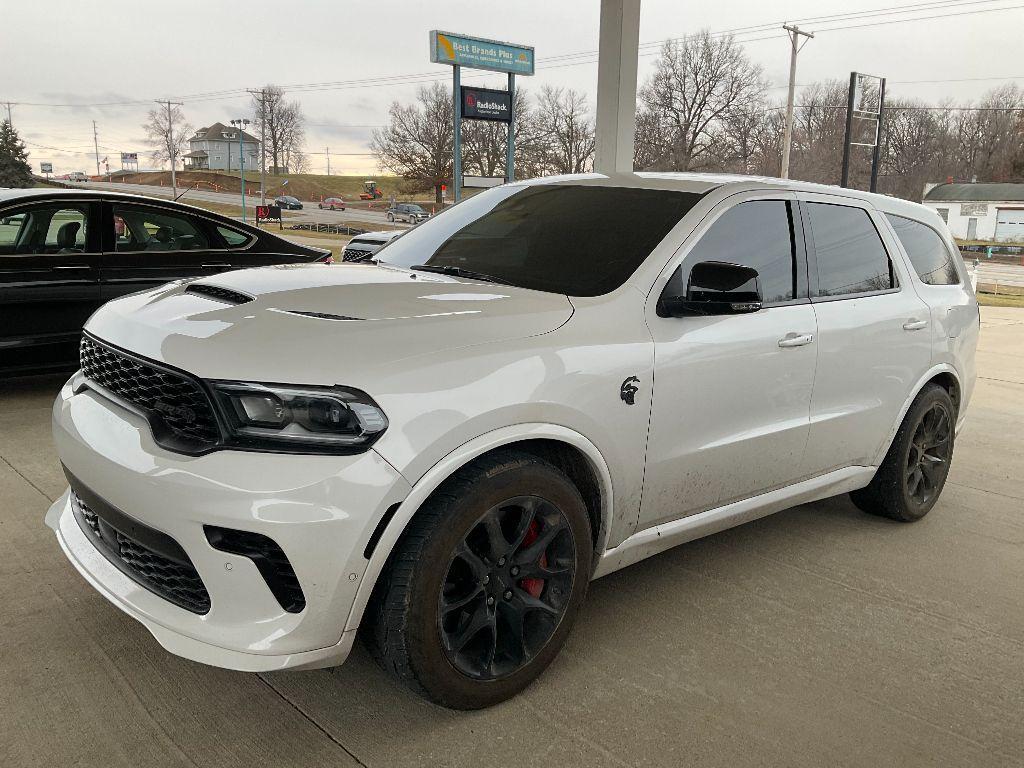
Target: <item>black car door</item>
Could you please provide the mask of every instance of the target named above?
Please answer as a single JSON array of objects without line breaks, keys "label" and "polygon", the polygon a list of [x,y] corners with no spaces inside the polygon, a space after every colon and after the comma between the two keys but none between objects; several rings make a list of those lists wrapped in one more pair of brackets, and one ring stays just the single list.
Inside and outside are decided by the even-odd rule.
[{"label": "black car door", "polygon": [[100,212],[99,202],[68,197],[38,201],[4,209],[0,214],[0,369],[7,371],[34,371],[74,366],[81,329],[92,312],[99,306]]},{"label": "black car door", "polygon": [[101,268],[101,293],[103,302],[126,294],[155,287],[176,279],[205,276],[231,268],[231,263],[210,222],[205,218],[155,203],[111,200],[104,203],[105,215],[104,247]]}]

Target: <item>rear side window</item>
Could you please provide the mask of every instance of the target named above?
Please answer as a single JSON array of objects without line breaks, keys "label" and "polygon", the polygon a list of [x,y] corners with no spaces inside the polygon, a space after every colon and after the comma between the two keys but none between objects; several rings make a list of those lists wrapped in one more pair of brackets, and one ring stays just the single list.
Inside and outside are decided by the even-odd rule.
[{"label": "rear side window", "polygon": [[925,224],[899,216],[887,214],[888,219],[909,257],[914,268],[923,282],[932,285],[954,285],[960,282],[950,251],[945,242],[935,230]]},{"label": "rear side window", "polygon": [[184,215],[159,209],[130,205],[114,204],[113,208],[117,251],[177,251],[203,249],[210,247],[198,221]]},{"label": "rear side window", "polygon": [[868,213],[864,209],[832,204],[810,203],[806,205],[811,226],[816,256],[818,284],[817,295],[830,297],[882,291],[894,288],[898,285],[892,265],[879,235]]},{"label": "rear side window", "polygon": [[726,212],[710,227],[686,258],[690,265],[706,261],[726,262],[752,267],[757,270],[763,302],[767,304],[789,301],[796,297],[797,274],[791,203],[784,201],[751,201],[740,204]]}]

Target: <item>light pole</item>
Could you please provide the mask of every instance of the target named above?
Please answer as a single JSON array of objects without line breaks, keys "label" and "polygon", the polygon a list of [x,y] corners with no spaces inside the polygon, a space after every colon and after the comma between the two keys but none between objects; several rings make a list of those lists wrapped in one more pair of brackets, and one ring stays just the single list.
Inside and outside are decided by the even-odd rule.
[{"label": "light pole", "polygon": [[246,220],[245,193],[244,162],[244,136],[245,128],[250,124],[250,120],[246,119],[233,119],[229,122],[238,128],[239,138],[240,173],[241,193],[242,219],[244,224]]}]

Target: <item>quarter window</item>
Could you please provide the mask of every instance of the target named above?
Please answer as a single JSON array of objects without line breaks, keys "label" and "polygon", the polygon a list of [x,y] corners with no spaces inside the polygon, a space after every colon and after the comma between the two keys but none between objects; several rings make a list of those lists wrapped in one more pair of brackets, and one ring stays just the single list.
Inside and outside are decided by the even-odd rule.
[{"label": "quarter window", "polygon": [[217,231],[223,239],[228,247],[234,248],[243,247],[251,241],[251,236],[233,229],[221,226],[217,226]]},{"label": "quarter window", "polygon": [[198,222],[186,216],[154,208],[115,204],[113,208],[117,251],[179,251],[205,249],[210,245]]},{"label": "quarter window", "polygon": [[864,209],[834,204],[810,203],[806,205],[813,235],[816,258],[818,283],[817,296],[838,296],[883,291],[897,287],[898,282],[884,246],[868,212]]},{"label": "quarter window", "polygon": [[792,204],[786,201],[766,200],[741,203],[721,216],[702,237],[686,259],[691,264],[708,261],[726,262],[752,267],[758,271],[762,299],[765,304],[777,303],[793,300],[797,295],[797,267],[793,228],[794,223]]},{"label": "quarter window", "polygon": [[932,285],[952,285],[960,282],[949,248],[936,231],[925,224],[899,216],[887,214],[888,219],[910,259],[922,282]]}]

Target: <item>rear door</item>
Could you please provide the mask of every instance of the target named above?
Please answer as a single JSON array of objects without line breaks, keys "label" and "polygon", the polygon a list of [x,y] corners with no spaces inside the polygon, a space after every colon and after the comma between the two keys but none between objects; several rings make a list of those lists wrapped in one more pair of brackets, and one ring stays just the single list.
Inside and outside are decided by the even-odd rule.
[{"label": "rear door", "polygon": [[818,361],[811,405],[809,437],[805,457],[805,474],[816,475],[847,466],[870,466],[893,433],[903,406],[915,385],[931,364],[932,313],[912,287],[911,279],[883,217],[869,205],[853,199],[829,195],[802,193],[800,197],[808,243],[811,300],[818,323]]},{"label": "rear door", "polygon": [[98,202],[78,199],[55,199],[9,208],[0,215],[0,369],[39,370],[74,366],[82,326],[100,302],[99,279],[100,230]]}]

